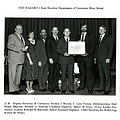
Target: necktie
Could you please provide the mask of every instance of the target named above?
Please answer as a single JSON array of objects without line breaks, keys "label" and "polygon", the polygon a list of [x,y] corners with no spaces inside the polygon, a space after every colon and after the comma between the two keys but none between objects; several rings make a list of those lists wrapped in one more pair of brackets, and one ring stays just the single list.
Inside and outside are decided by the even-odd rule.
[{"label": "necktie", "polygon": [[56,36],[55,38],[56,42],[58,40]]},{"label": "necktie", "polygon": [[68,42],[68,38],[66,38],[67,43]]},{"label": "necktie", "polygon": [[20,35],[20,40],[21,38],[22,43],[24,43],[22,35]]},{"label": "necktie", "polygon": [[82,33],[81,37],[81,41],[84,41],[84,33]]},{"label": "necktie", "polygon": [[102,35],[100,35],[99,40],[99,47],[102,41]]}]

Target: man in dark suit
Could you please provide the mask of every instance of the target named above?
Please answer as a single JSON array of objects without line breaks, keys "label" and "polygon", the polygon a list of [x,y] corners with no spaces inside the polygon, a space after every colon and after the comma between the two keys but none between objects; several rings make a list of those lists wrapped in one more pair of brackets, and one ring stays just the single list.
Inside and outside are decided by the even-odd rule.
[{"label": "man in dark suit", "polygon": [[71,93],[76,93],[74,92],[74,88],[73,73],[74,57],[68,54],[68,43],[71,39],[70,36],[70,32],[69,28],[65,28],[63,33],[64,35],[64,37],[59,40],[58,43],[57,51],[59,54],[59,63],[61,68],[62,76],[62,94],[66,94],[65,93],[67,89],[67,80],[66,78],[68,73],[68,88]]},{"label": "man in dark suit", "polygon": [[86,53],[82,55],[78,55],[77,60],[78,61],[78,65],[80,72],[80,87],[75,90],[81,90],[85,88],[86,86],[88,90],[88,94],[92,94],[93,90],[93,70],[94,60],[95,44],[95,40],[93,36],[94,35],[89,34],[87,31],[87,26],[85,23],[83,26],[82,24],[81,30],[81,34],[79,36],[78,40],[84,42],[85,42],[85,47]]},{"label": "man in dark suit", "polygon": [[45,29],[42,29],[40,33],[40,37],[36,44],[36,52],[37,56],[38,68],[38,76],[39,90],[42,91],[46,91],[47,89],[47,81],[48,69],[48,65],[46,51],[46,46],[45,48],[46,44],[46,40],[47,34]]},{"label": "man in dark suit", "polygon": [[16,25],[15,32],[14,34],[9,35],[7,49],[8,47],[8,58],[9,74],[9,92],[13,94],[19,94],[20,89],[19,87],[21,78],[21,74],[24,61],[24,57],[25,51],[27,51],[28,46],[25,47],[25,43],[24,39],[22,35],[22,32],[23,30],[21,25]]},{"label": "man in dark suit", "polygon": [[48,87],[49,91],[53,93],[53,92],[58,91],[59,91],[58,85],[59,75],[59,67],[58,60],[57,45],[59,40],[58,33],[58,29],[57,27],[53,27],[52,30],[52,34],[51,36],[47,38],[46,48],[47,54],[49,65],[49,70],[48,83]]},{"label": "man in dark suit", "polygon": [[100,88],[96,91],[101,92],[103,92],[105,94],[109,94],[111,90],[111,86],[110,71],[110,64],[112,56],[113,50],[113,40],[111,36],[107,35],[106,34],[106,27],[103,25],[99,27],[99,34],[100,34],[97,47],[96,49],[94,62],[97,63],[98,68],[99,72],[100,82]]}]

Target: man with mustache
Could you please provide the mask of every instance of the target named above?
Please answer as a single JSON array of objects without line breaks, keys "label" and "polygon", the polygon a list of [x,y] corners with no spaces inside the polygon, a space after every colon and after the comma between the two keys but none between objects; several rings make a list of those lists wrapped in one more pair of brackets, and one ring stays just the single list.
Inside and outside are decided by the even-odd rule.
[{"label": "man with mustache", "polygon": [[86,88],[87,88],[88,92],[88,94],[92,94],[93,92],[93,74],[94,60],[95,44],[95,38],[91,34],[87,32],[87,28],[88,29],[86,24],[85,24],[81,26],[81,32],[78,38],[79,41],[84,42],[85,42],[85,48],[86,52],[85,50],[86,53],[82,55],[78,55],[77,59],[78,63],[78,65],[80,72],[80,87],[76,89],[76,90],[80,91],[78,90],[82,90]]}]

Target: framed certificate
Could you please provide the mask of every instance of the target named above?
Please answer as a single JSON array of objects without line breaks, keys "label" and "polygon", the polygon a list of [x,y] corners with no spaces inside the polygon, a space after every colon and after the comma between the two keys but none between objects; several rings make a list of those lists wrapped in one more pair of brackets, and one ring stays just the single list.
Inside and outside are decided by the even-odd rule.
[{"label": "framed certificate", "polygon": [[68,54],[85,54],[86,53],[85,50],[85,42],[77,41],[69,41],[68,44]]}]

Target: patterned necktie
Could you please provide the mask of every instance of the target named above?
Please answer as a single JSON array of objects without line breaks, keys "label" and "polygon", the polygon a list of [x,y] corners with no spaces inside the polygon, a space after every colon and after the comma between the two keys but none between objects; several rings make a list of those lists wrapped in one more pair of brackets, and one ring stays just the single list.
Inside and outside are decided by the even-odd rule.
[{"label": "patterned necktie", "polygon": [[102,35],[100,35],[99,40],[99,47],[101,45],[102,39]]}]

